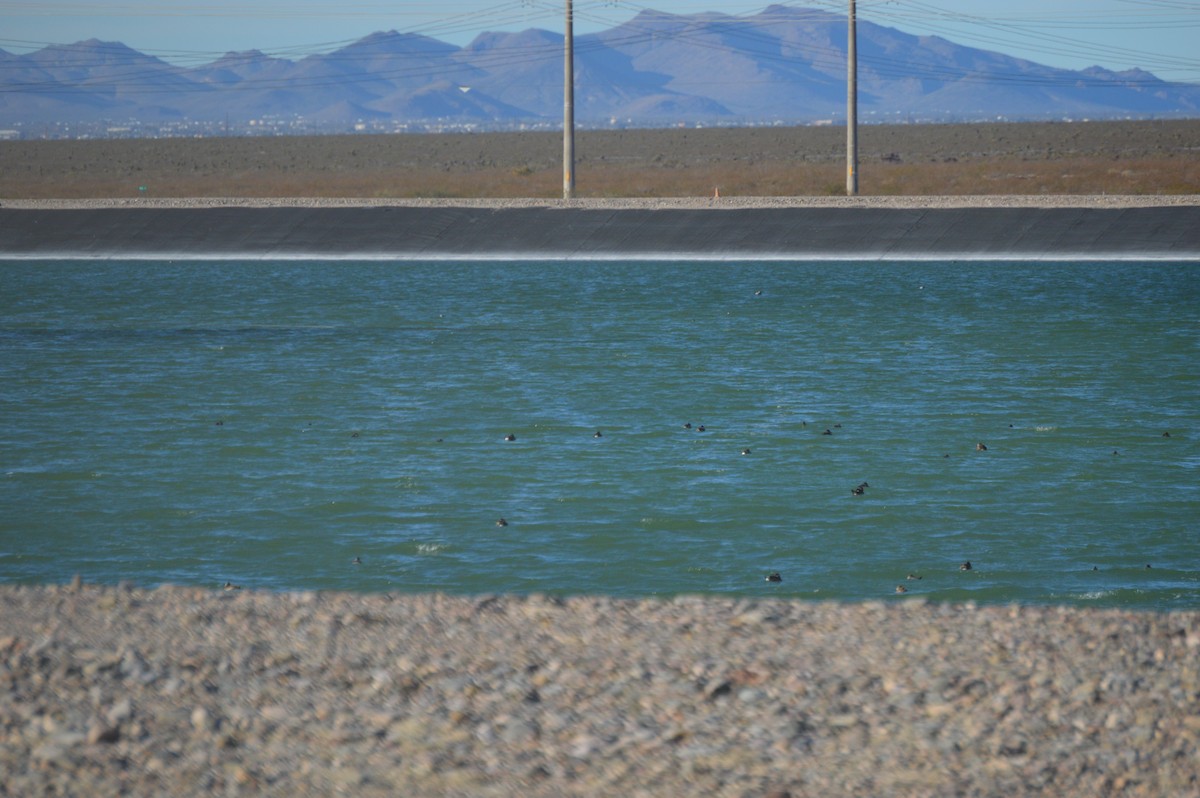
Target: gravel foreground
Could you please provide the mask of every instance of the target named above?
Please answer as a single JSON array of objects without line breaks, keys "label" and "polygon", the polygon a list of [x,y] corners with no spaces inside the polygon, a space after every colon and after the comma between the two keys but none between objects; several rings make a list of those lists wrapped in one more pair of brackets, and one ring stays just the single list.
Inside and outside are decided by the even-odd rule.
[{"label": "gravel foreground", "polygon": [[943,605],[898,597],[894,603],[837,604],[698,598],[623,600],[595,597],[297,594],[171,587],[91,586],[77,582],[64,586],[0,586],[0,795],[707,796],[1200,796],[1200,612],[1155,613],[1051,607]]}]

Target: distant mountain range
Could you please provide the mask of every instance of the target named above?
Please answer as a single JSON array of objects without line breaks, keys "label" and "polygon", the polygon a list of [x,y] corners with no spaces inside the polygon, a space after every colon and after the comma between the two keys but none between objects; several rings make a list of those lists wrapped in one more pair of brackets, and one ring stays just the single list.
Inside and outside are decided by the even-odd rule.
[{"label": "distant mountain range", "polygon": [[[406,32],[375,33],[341,49],[292,61],[254,51],[231,53],[203,66],[181,68],[119,44],[90,40],[19,55],[0,50],[0,127],[55,123],[225,121],[239,125],[266,118],[299,118],[328,126],[381,125],[436,121],[494,127],[562,121],[563,35],[532,28],[518,33],[483,33],[464,48]],[[811,122],[845,117],[846,17],[810,9],[774,5],[755,16],[677,15],[647,11],[615,29],[576,37],[576,121],[582,125],[750,124]],[[1018,119],[1195,116],[1200,112],[1200,85],[1165,82],[1142,70],[1115,72],[1099,67],[1074,72],[957,44],[938,37],[913,35],[859,19],[859,115],[865,121]]]}]

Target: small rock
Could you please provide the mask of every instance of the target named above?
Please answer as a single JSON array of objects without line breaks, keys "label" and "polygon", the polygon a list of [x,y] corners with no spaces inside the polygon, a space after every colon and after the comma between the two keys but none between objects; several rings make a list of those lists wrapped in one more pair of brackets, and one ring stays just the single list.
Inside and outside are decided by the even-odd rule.
[{"label": "small rock", "polygon": [[538,731],[535,725],[522,719],[512,719],[505,727],[500,735],[501,740],[511,745],[524,745],[538,738]]},{"label": "small rock", "polygon": [[119,727],[101,722],[96,722],[90,726],[86,736],[86,744],[93,745],[99,743],[114,743],[118,741],[120,737]]},{"label": "small rock", "polygon": [[589,735],[578,735],[571,742],[569,752],[572,757],[579,759],[588,759],[601,748],[601,742],[596,737]]},{"label": "small rock", "polygon": [[215,725],[209,712],[204,706],[196,706],[189,717],[193,728],[198,733],[206,733],[214,729]]},{"label": "small rock", "polygon": [[706,698],[711,701],[721,697],[729,695],[733,689],[733,685],[731,681],[725,680],[715,682],[710,686],[706,686],[704,692]]},{"label": "small rock", "polygon": [[108,724],[115,726],[119,725],[127,721],[132,717],[133,711],[133,705],[129,698],[125,698],[112,706],[106,714],[105,718]]}]

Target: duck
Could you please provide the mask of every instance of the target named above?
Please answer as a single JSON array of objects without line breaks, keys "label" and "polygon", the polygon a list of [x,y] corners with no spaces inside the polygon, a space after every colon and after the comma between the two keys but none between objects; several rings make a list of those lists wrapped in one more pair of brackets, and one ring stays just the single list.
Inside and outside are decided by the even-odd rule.
[{"label": "duck", "polygon": [[504,440],[507,442],[512,442],[516,441],[516,436],[513,434],[509,434],[505,436]]},{"label": "duck", "polygon": [[972,565],[970,561],[966,561],[959,565],[959,571],[968,571],[972,570]]},{"label": "duck", "polygon": [[976,444],[976,451],[988,451],[988,447],[984,443],[980,442]]},{"label": "duck", "polygon": [[896,585],[895,589],[895,593],[900,594],[907,593],[908,589],[903,585]]},{"label": "duck", "polygon": [[505,527],[509,525],[505,518],[501,517],[496,522],[496,526],[501,527]]},{"label": "duck", "polygon": [[777,583],[783,581],[781,576],[779,572],[774,572],[765,577],[765,581],[770,582]]},{"label": "duck", "polygon": [[232,583],[228,581],[224,584],[223,589],[227,591],[240,590],[242,586],[232,584]]}]

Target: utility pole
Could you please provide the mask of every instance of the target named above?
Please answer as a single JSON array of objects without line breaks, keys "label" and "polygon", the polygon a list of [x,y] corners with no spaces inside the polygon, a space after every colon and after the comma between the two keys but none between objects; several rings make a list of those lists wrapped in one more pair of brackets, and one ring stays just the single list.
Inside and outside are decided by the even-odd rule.
[{"label": "utility pole", "polygon": [[575,187],[574,162],[574,130],[573,17],[572,0],[565,0],[565,37],[564,70],[563,173],[563,198],[568,201],[574,197]]},{"label": "utility pole", "polygon": [[847,101],[847,179],[846,186],[847,196],[856,196],[858,191],[857,102],[856,4],[855,0],[849,0],[848,33],[848,51],[847,62],[848,78]]}]

